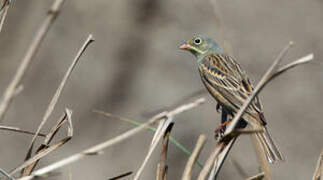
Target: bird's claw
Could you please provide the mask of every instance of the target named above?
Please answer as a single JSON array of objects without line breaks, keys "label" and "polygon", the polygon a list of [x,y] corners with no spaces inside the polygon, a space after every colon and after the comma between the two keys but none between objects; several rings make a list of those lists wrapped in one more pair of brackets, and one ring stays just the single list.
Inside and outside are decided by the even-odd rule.
[{"label": "bird's claw", "polygon": [[214,136],[216,140],[220,140],[224,135],[225,130],[224,129],[223,127],[221,128],[218,127],[215,131],[215,136]]},{"label": "bird's claw", "polygon": [[215,139],[217,140],[221,139],[224,135],[226,129],[226,125],[231,122],[228,120],[218,126],[215,131]]}]

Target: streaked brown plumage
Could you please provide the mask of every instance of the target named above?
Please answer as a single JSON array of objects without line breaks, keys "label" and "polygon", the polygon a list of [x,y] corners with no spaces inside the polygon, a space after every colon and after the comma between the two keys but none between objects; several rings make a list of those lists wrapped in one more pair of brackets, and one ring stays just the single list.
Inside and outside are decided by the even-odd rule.
[{"label": "streaked brown plumage", "polygon": [[[238,63],[230,56],[222,52],[222,51],[213,40],[202,36],[198,36],[186,42],[182,47],[187,50],[191,51],[198,59],[198,67],[202,81],[211,95],[215,98],[222,108],[222,111],[226,111],[231,117],[237,112],[244,102],[252,92],[253,87],[249,79]],[[267,158],[269,162],[273,162],[277,160],[282,160],[283,158],[281,154],[271,138],[266,127],[266,121],[263,112],[262,106],[258,97],[256,97],[254,101],[250,104],[242,118],[242,121],[246,121],[254,125],[261,127],[264,127],[264,132],[260,133],[256,133],[256,136],[262,146]],[[198,38],[199,43],[196,42]]]}]

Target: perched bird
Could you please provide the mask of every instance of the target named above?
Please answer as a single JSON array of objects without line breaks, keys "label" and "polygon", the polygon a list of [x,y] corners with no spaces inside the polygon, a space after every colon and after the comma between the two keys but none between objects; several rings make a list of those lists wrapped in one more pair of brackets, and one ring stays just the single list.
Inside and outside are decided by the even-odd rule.
[{"label": "perched bird", "polygon": [[[222,121],[219,129],[225,130],[225,125],[231,121],[226,118],[232,119],[244,102],[252,92],[253,87],[244,70],[242,70],[240,65],[236,62],[234,58],[224,53],[223,51],[215,41],[208,37],[199,35],[187,41],[179,47],[181,49],[186,50],[192,53],[196,57],[199,71],[202,81],[209,92],[218,103],[217,108],[217,112],[221,106],[222,116]],[[261,104],[258,97],[256,97],[247,109],[237,126],[237,128],[244,128],[249,124],[246,122],[262,127],[264,131],[255,134],[263,149],[269,162],[272,163],[277,160],[282,160],[283,158],[277,147],[274,143],[268,132],[266,125],[267,124],[264,116]]]}]

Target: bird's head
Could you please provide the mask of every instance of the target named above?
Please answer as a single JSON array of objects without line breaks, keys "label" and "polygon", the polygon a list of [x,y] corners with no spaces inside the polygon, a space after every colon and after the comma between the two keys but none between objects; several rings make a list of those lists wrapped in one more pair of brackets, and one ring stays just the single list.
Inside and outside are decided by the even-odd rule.
[{"label": "bird's head", "polygon": [[216,42],[212,39],[208,37],[200,35],[196,35],[198,36],[194,36],[192,39],[188,40],[180,46],[180,49],[189,51],[195,56],[199,59],[202,58],[207,55],[213,53],[223,53],[222,50]]}]

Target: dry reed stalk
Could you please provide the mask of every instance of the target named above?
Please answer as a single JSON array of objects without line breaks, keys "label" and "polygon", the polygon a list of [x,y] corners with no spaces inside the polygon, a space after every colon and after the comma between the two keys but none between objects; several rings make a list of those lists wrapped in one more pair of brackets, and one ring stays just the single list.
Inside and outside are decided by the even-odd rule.
[{"label": "dry reed stalk", "polygon": [[147,118],[152,117],[152,116],[161,112],[169,110],[182,104],[184,104],[200,97],[202,97],[208,93],[206,89],[204,88],[190,93],[186,95],[179,100],[174,103],[170,104],[172,105],[162,107],[154,110],[150,110],[144,111],[141,113],[142,117]]},{"label": "dry reed stalk", "polygon": [[12,80],[5,91],[3,95],[2,100],[0,103],[0,123],[3,119],[4,115],[8,108],[12,100],[15,95],[16,90],[18,86],[25,74],[25,73],[33,58],[37,52],[47,33],[49,29],[58,15],[60,11],[65,0],[55,0],[50,9],[47,16],[39,28],[35,36],[21,62]]},{"label": "dry reed stalk", "polygon": [[138,180],[140,177],[153,152],[157,146],[158,143],[168,127],[169,127],[170,124],[173,123],[173,117],[171,116],[167,116],[166,119],[162,119],[159,123],[158,127],[151,142],[151,144],[148,151],[147,155],[145,157],[143,162],[135,175],[134,180]]},{"label": "dry reed stalk", "polygon": [[7,15],[7,13],[11,3],[11,0],[2,0],[1,3],[2,3],[0,9],[0,31],[1,33],[4,23],[5,19]]},{"label": "dry reed stalk", "polygon": [[[34,135],[36,134],[33,132],[28,131],[24,130],[21,129],[17,127],[5,126],[0,125],[0,130],[1,130],[16,132],[25,134]],[[38,136],[42,137],[46,137],[46,135],[41,133],[39,133]]]},{"label": "dry reed stalk", "polygon": [[321,180],[323,176],[323,148],[318,159],[315,171],[314,172],[312,180]]},{"label": "dry reed stalk", "polygon": [[218,155],[222,150],[226,142],[221,142],[217,144],[215,148],[212,152],[204,165],[203,169],[200,172],[199,177],[198,175],[198,180],[205,180],[210,171],[211,168],[214,163],[214,161]]},{"label": "dry reed stalk", "polygon": [[107,148],[123,141],[131,137],[144,130],[149,126],[159,121],[169,117],[174,116],[201,105],[205,100],[201,98],[199,99],[198,99],[193,102],[182,105],[168,112],[163,112],[159,114],[158,114],[152,118],[147,122],[120,135],[114,138],[113,138],[101,143],[75,154],[49,165],[40,169],[36,170],[29,175],[18,179],[16,180],[30,180],[36,177],[39,177],[49,173],[55,170],[66,166],[70,164],[85,158],[91,155],[99,155],[101,151]]},{"label": "dry reed stalk", "polygon": [[109,180],[116,180],[129,176],[134,172],[130,171],[125,173],[124,173],[112,178],[107,179]]},{"label": "dry reed stalk", "polygon": [[55,106],[62,91],[67,81],[74,69],[80,58],[85,51],[88,46],[94,41],[93,36],[90,34],[78,52],[74,59],[72,63],[69,67],[63,78],[50,102],[44,115],[40,124],[37,129],[36,134],[34,135],[32,140],[29,146],[27,154],[25,160],[28,160],[31,156],[31,155],[36,138],[42,128],[47,121],[53,111]]},{"label": "dry reed stalk", "polygon": [[206,137],[203,133],[202,135],[200,135],[198,140],[192,153],[186,165],[183,173],[182,180],[191,180],[191,176],[194,165],[204,145],[206,140]]},{"label": "dry reed stalk", "polygon": [[0,168],[0,174],[1,174],[7,178],[7,179],[11,180],[15,180],[15,178],[13,177],[8,173],[7,172]]},{"label": "dry reed stalk", "polygon": [[164,134],[162,144],[162,149],[160,157],[160,162],[158,163],[157,174],[157,180],[166,180],[167,166],[166,162],[167,158],[167,154],[169,141],[169,137],[174,123],[171,123],[167,128]]},{"label": "dry reed stalk", "polygon": [[[66,143],[73,137],[73,129],[71,115],[72,117],[72,111],[68,109],[66,109],[64,114],[62,118],[60,118],[56,125],[52,128],[46,137],[44,141],[39,147],[36,152],[34,156],[26,161],[20,166],[10,173],[13,174],[21,169],[22,171],[21,176],[27,176],[31,174],[31,173],[34,169],[39,161],[39,160]],[[65,123],[67,123],[67,136],[62,139],[51,145],[50,144],[56,134]]]},{"label": "dry reed stalk", "polygon": [[[143,173],[144,168],[146,165],[153,152],[162,136],[166,130],[169,125],[173,122],[173,117],[178,113],[174,113],[177,111],[175,111],[167,113],[167,118],[160,121],[160,122],[157,129],[151,142],[151,144],[147,154],[142,164],[138,170],[134,178],[134,180],[138,180],[140,178],[142,171]],[[178,108],[178,112],[182,112],[186,111],[184,106]],[[199,101],[199,104],[204,102],[204,100],[205,99],[201,98],[197,101]],[[191,106],[195,104],[190,105]]]},{"label": "dry reed stalk", "polygon": [[262,173],[257,174],[246,179],[247,180],[261,180],[265,177],[265,173],[264,172],[260,172]]},{"label": "dry reed stalk", "polygon": [[264,150],[262,148],[261,144],[257,139],[256,134],[252,134],[251,137],[256,154],[259,165],[260,163],[260,168],[264,175],[263,174],[265,180],[271,180],[271,169],[268,161],[265,154]]},{"label": "dry reed stalk", "polygon": [[[93,110],[93,112],[100,114],[102,114],[108,117],[123,121],[130,124],[134,126],[138,126],[142,124],[134,120],[129,119],[124,117],[122,117],[118,115],[109,113],[99,110]],[[188,157],[191,156],[192,153],[188,150],[180,143],[173,137],[171,135],[169,138],[170,142],[171,142],[178,148],[185,153]],[[157,129],[151,126],[150,126],[146,128],[146,129],[152,132],[155,132],[156,130]],[[197,159],[197,163],[201,169],[203,166],[203,164],[198,160]],[[183,102],[187,102],[188,99],[184,100],[186,101],[181,101],[182,103],[180,104],[186,104]],[[172,108],[168,108],[166,109],[170,109]],[[157,112],[161,112],[163,111],[159,111]],[[175,104],[177,104],[176,102]]]}]

